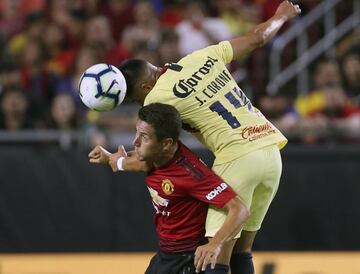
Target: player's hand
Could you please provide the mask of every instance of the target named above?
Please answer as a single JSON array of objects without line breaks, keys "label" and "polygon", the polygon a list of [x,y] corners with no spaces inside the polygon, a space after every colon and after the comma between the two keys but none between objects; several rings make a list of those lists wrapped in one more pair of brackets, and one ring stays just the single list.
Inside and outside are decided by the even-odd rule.
[{"label": "player's hand", "polygon": [[121,146],[118,146],[118,151],[115,153],[109,155],[109,164],[111,167],[113,172],[117,172],[119,170],[117,164],[117,162],[120,157],[124,157],[124,158],[128,156],[126,151],[123,145],[119,145]]},{"label": "player's hand", "polygon": [[109,161],[109,155],[111,155],[111,153],[109,152],[101,146],[99,145],[97,145],[88,155],[90,164],[91,163],[102,164],[107,164]]},{"label": "player's hand", "polygon": [[302,12],[299,6],[299,5],[291,3],[290,1],[283,1],[278,7],[276,11],[275,15],[286,18],[286,20],[289,20],[295,17]]},{"label": "player's hand", "polygon": [[201,271],[205,271],[207,265],[210,264],[212,269],[216,267],[215,266],[216,262],[221,250],[221,245],[215,243],[211,243],[211,240],[209,243],[198,247],[195,252],[195,256],[194,263],[196,269],[196,273],[198,273]]}]

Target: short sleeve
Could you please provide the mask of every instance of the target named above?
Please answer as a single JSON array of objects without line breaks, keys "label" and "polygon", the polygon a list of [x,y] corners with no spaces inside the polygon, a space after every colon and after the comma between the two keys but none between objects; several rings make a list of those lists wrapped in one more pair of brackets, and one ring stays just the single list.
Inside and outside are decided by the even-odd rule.
[{"label": "short sleeve", "polygon": [[229,63],[233,60],[233,49],[229,41],[223,41],[219,43],[220,44],[210,46],[204,49],[206,49],[213,57],[214,55],[217,57],[222,60],[224,64],[228,64]]},{"label": "short sleeve", "polygon": [[225,64],[226,64],[230,63],[233,59],[233,49],[229,41],[222,41],[224,42],[220,42],[218,45],[220,53]]},{"label": "short sleeve", "polygon": [[219,181],[215,184],[206,180],[205,180],[198,184],[191,190],[190,195],[199,200],[206,203],[210,204],[216,208],[220,208],[222,207],[233,198],[237,195],[233,190],[227,183],[223,181]]},{"label": "short sleeve", "polygon": [[194,176],[190,184],[187,185],[187,191],[189,195],[203,202],[210,204],[215,207],[219,208],[223,207],[226,203],[236,196],[236,194],[231,187],[218,176],[209,168],[204,164],[199,161],[194,166],[197,170],[196,172],[197,176]]}]

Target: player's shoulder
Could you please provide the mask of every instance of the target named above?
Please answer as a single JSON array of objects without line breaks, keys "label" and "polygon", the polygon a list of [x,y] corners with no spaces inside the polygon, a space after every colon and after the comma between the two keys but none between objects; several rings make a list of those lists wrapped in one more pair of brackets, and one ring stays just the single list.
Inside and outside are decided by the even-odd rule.
[{"label": "player's shoulder", "polygon": [[179,142],[179,155],[186,157],[197,159],[198,157],[193,151],[180,141]]},{"label": "player's shoulder", "polygon": [[178,158],[176,162],[177,164],[185,162],[188,165],[194,167],[203,169],[203,168],[207,169],[208,168],[198,155],[185,145],[180,142],[179,141],[180,144]]},{"label": "player's shoulder", "polygon": [[161,81],[157,81],[156,85],[153,88],[147,95],[145,98],[144,103],[145,106],[150,104],[153,103],[167,103],[166,95],[167,93],[167,89],[163,82]]},{"label": "player's shoulder", "polygon": [[204,48],[193,52],[195,54],[203,54],[214,53],[218,53],[224,51],[232,51],[232,47],[230,42],[227,39],[216,44],[210,45]]},{"label": "player's shoulder", "polygon": [[189,63],[193,65],[194,65],[195,61],[201,61],[201,59],[205,60],[206,61],[209,57],[220,60],[224,63],[226,64],[230,62],[232,60],[233,56],[233,50],[231,45],[229,41],[225,40],[226,41],[221,41],[220,43],[208,46],[204,48],[197,50],[181,59],[179,62],[180,65]]}]

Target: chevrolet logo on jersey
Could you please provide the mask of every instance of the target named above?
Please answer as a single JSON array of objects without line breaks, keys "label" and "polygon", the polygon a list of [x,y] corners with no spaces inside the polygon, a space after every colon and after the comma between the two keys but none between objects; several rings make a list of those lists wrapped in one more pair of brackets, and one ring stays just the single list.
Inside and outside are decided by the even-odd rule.
[{"label": "chevrolet logo on jersey", "polygon": [[195,88],[198,84],[203,78],[203,76],[207,75],[218,60],[208,56],[207,60],[206,61],[203,66],[199,68],[196,72],[192,74],[190,78],[186,79],[180,79],[178,83],[173,86],[173,92],[175,96],[180,98],[184,98],[188,96],[193,92],[195,91]]}]

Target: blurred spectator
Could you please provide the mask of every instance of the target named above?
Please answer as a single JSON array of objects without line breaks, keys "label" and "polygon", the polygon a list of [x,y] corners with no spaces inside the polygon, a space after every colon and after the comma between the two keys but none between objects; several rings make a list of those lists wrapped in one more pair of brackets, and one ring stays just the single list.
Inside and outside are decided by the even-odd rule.
[{"label": "blurred spectator", "polygon": [[145,60],[149,62],[154,65],[159,66],[159,55],[157,50],[153,48],[152,48],[146,43],[140,43],[136,45],[132,52],[133,58]]},{"label": "blurred spectator", "polygon": [[237,0],[221,0],[219,1],[214,1],[219,12],[219,16],[224,22],[231,32],[233,36],[241,36],[247,32],[253,27],[261,21],[261,10],[258,5],[252,2],[247,1],[242,3]]},{"label": "blurred spectator", "polygon": [[20,71],[18,67],[12,62],[5,62],[0,64],[0,92],[5,89],[12,86],[18,85],[20,81]]},{"label": "blurred spectator", "polygon": [[360,106],[360,54],[354,51],[347,54],[343,57],[342,64],[342,69],[345,89],[347,93],[352,99],[356,104]]},{"label": "blurred spectator", "polygon": [[308,117],[313,113],[321,111],[325,106],[325,97],[326,91],[330,88],[341,88],[342,85],[341,80],[341,76],[340,69],[338,64],[335,60],[329,59],[325,59],[319,61],[316,65],[315,70],[313,76],[313,83],[314,89],[306,95],[300,96],[296,99],[295,103],[295,107],[299,114],[303,117]]},{"label": "blurred spectator", "polygon": [[339,42],[336,47],[337,56],[341,56],[340,57],[345,55],[349,52],[354,51],[360,52],[360,26],[357,26],[354,30]]},{"label": "blurred spectator", "polygon": [[182,4],[183,4],[181,0],[177,0],[173,1],[164,1],[164,9],[161,14],[160,17],[160,21],[163,26],[172,28],[176,26],[183,19],[182,12]]},{"label": "blurred spectator", "polygon": [[71,0],[48,0],[48,9],[49,17],[50,21],[60,25],[64,27],[69,25],[71,4],[75,3]]},{"label": "blurred spectator", "polygon": [[280,130],[286,134],[296,128],[300,119],[299,115],[296,112],[289,99],[282,96],[275,96],[273,97],[269,96],[262,96],[259,101],[259,108],[264,115]]},{"label": "blurred spectator", "polygon": [[20,81],[20,72],[18,67],[17,62],[14,57],[10,52],[3,36],[0,33],[0,91],[10,86],[17,85]]},{"label": "blurred spectator", "polygon": [[69,25],[66,27],[66,31],[68,35],[68,39],[70,44],[72,48],[77,49],[80,47],[84,39],[84,37],[86,22],[88,18],[84,10],[80,9],[72,9],[70,15]]},{"label": "blurred spectator", "polygon": [[12,130],[28,129],[33,128],[33,122],[27,112],[29,104],[25,95],[19,87],[12,86],[6,89],[1,93],[0,102],[0,129]]},{"label": "blurred spectator", "polygon": [[134,48],[139,44],[147,43],[149,48],[158,48],[160,29],[160,24],[158,18],[155,13],[154,9],[148,1],[139,1],[134,8],[135,24],[129,26],[125,29],[123,33],[122,40],[126,48],[130,50]]},{"label": "blurred spectator", "polygon": [[174,63],[179,61],[181,57],[179,46],[179,37],[176,32],[172,29],[168,28],[165,28],[161,30],[160,41],[158,52],[159,50],[159,56],[160,60],[159,61],[160,65],[164,65],[166,63]]},{"label": "blurred spectator", "polygon": [[186,5],[184,9],[184,20],[179,23],[176,27],[176,30],[179,35],[180,41],[179,39],[180,51],[183,56],[192,52],[196,50],[221,41],[226,40],[232,38],[231,33],[225,24],[221,19],[217,18],[212,18],[208,17],[206,12],[205,7],[202,2],[198,1],[189,1]]},{"label": "blurred spectator", "polygon": [[[341,130],[342,138],[344,138],[353,131],[360,131],[360,109],[352,103],[341,85],[341,77],[339,67],[336,61],[332,60],[322,60],[317,64],[313,78],[315,90],[308,94],[298,97],[295,102],[295,108],[303,119],[300,126],[305,135],[305,142],[316,142],[324,132],[331,135],[327,137],[332,138],[332,132]],[[323,139],[327,136],[321,136]]]},{"label": "blurred spectator", "polygon": [[65,130],[76,129],[78,125],[77,116],[74,100],[70,95],[66,94],[58,94],[53,98],[51,106],[50,117],[49,127],[56,129]]},{"label": "blurred spectator", "polygon": [[[139,108],[139,106],[134,104],[124,104],[124,103],[112,111],[99,113],[89,112],[88,117],[91,115],[96,116],[96,121],[94,118],[94,121],[97,127],[111,129],[117,131],[133,131],[135,127],[137,119],[137,111]],[[88,118],[89,121],[92,119]]]},{"label": "blurred spectator", "polygon": [[[105,5],[105,1],[99,0],[81,0],[80,2],[82,8],[89,17],[100,15],[103,10],[103,6]],[[57,1],[59,0],[55,0]]]},{"label": "blurred spectator", "polygon": [[[202,47],[246,33],[255,24],[270,17],[274,12],[281,0],[213,0],[209,1],[195,0],[137,0],[0,0],[0,92],[20,84],[27,101],[26,112],[32,125],[41,126],[46,124],[54,128],[66,128],[79,125],[79,121],[86,121],[89,128],[106,127],[123,130],[133,130],[135,119],[133,105],[125,103],[112,112],[100,113],[89,111],[80,100],[78,93],[78,81],[83,72],[93,64],[102,62],[116,65],[131,56],[145,60],[160,66],[170,62],[177,62],[182,56]],[[259,107],[282,131],[301,130],[306,133],[318,129],[331,130],[344,127],[357,127],[358,108],[352,104],[347,95],[360,106],[360,62],[358,53],[352,51],[345,55],[351,49],[357,49],[360,31],[357,29],[337,45],[338,56],[343,56],[341,64],[342,76],[338,64],[333,60],[320,60],[313,74],[311,93],[297,97],[293,106],[288,98],[280,96],[270,97],[260,97],[263,92],[267,75],[265,67],[267,56],[266,48],[257,50],[246,62],[231,62],[230,69],[237,82],[250,86],[247,90],[252,92],[251,96],[258,100]],[[49,118],[54,116],[54,109],[62,109],[58,117],[67,117],[66,113],[74,112],[77,118],[75,123],[63,123],[64,119],[49,122]],[[321,0],[306,0],[301,2],[301,7],[304,12],[311,10]],[[66,103],[73,105],[67,110],[59,106]],[[99,136],[100,143],[106,137]]]},{"label": "blurred spectator", "polygon": [[27,14],[35,12],[35,13],[44,11],[45,9],[47,0],[22,0],[21,3],[21,10],[25,13]]},{"label": "blurred spectator", "polygon": [[117,43],[113,38],[108,19],[103,16],[97,16],[90,19],[87,23],[85,30],[86,30],[84,44],[91,46],[96,50],[101,62],[117,65],[129,57],[129,52],[121,43]]},{"label": "blurred spectator", "polygon": [[106,8],[104,13],[110,22],[113,37],[117,40],[121,38],[124,30],[128,26],[133,24],[135,20],[134,17],[134,12],[133,5],[131,0],[109,0]]},{"label": "blurred spectator", "polygon": [[46,109],[49,105],[54,92],[55,84],[57,78],[47,70],[43,63],[46,61],[46,52],[43,43],[39,40],[29,40],[22,57],[21,76],[21,84],[29,98],[32,106],[30,110],[31,114],[36,118],[44,120],[44,116],[46,112]]},{"label": "blurred spectator", "polygon": [[262,8],[262,20],[264,21],[272,17],[280,3],[283,1],[281,0],[258,0],[254,1]]},{"label": "blurred spectator", "polygon": [[109,136],[106,135],[104,131],[101,131],[95,128],[90,128],[87,132],[87,142],[88,142],[87,146],[90,147],[94,147],[98,145],[102,146],[104,147],[109,145]]},{"label": "blurred spectator", "polygon": [[87,109],[80,99],[79,94],[78,88],[79,80],[84,71],[91,66],[99,62],[96,51],[92,47],[88,46],[83,46],[77,53],[76,57],[74,60],[73,66],[69,75],[70,76],[65,76],[59,79],[56,85],[55,92],[57,94],[66,94],[70,95],[73,99],[78,113],[82,116]]},{"label": "blurred spectator", "polygon": [[69,43],[65,34],[64,27],[56,23],[53,22],[46,25],[42,38],[45,48],[47,55],[47,60],[46,64],[48,71],[58,75],[62,75],[68,73],[70,66],[72,63],[75,56],[75,49],[69,47]]},{"label": "blurred spectator", "polygon": [[27,15],[25,29],[21,32],[13,37],[9,42],[9,47],[13,55],[19,59],[25,48],[28,40],[35,39],[40,39],[43,34],[46,24],[46,18],[44,12],[32,12]]},{"label": "blurred spectator", "polygon": [[4,35],[5,38],[8,39],[14,35],[21,32],[23,30],[25,21],[25,16],[23,12],[21,10],[21,0],[2,0],[0,3],[1,7],[0,9],[1,13],[0,18],[0,34]]},{"label": "blurred spectator", "polygon": [[321,89],[327,87],[335,87],[340,86],[342,85],[341,80],[341,76],[340,69],[339,65],[337,61],[332,59],[324,59],[319,61],[318,60],[316,67],[313,78],[313,83],[314,89]]}]

